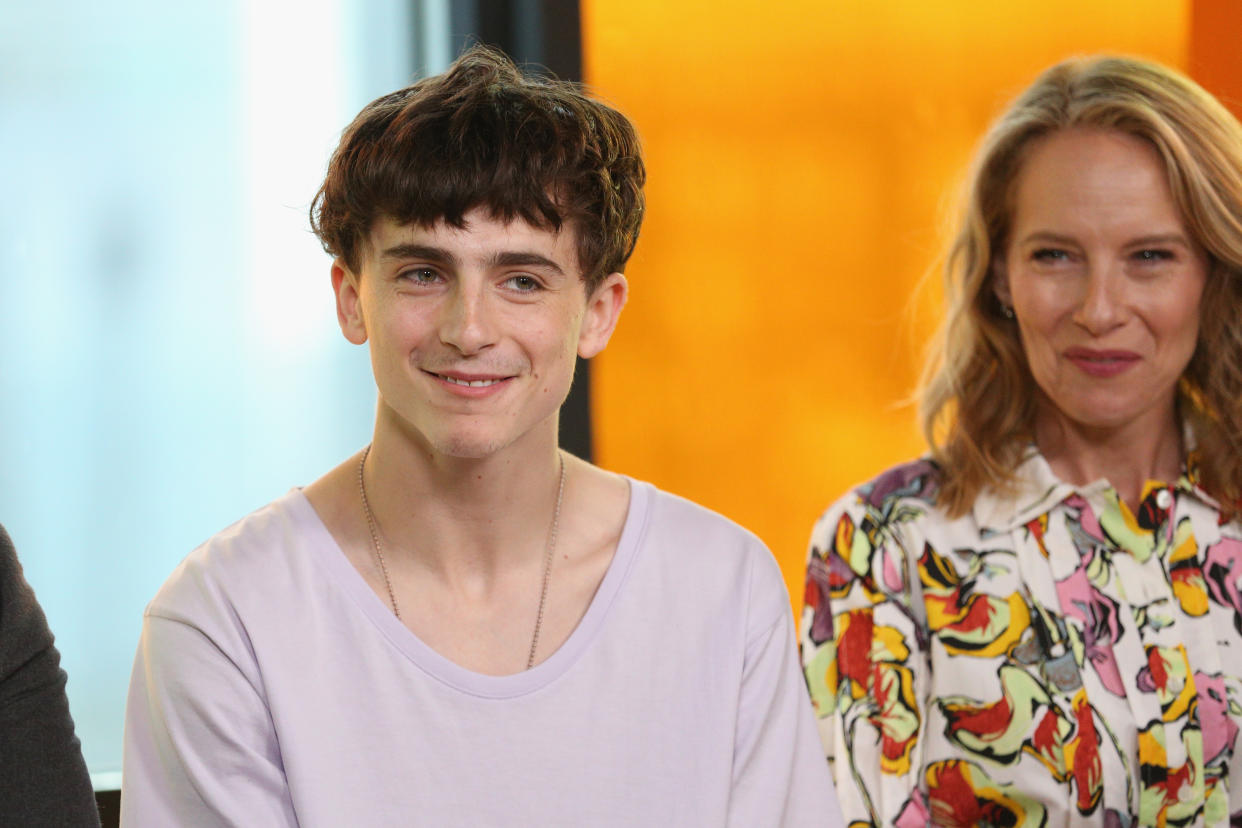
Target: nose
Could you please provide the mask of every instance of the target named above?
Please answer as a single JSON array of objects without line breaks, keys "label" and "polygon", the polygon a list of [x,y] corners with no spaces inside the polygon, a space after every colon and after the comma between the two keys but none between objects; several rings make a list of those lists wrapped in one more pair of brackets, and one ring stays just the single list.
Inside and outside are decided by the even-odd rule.
[{"label": "nose", "polygon": [[494,330],[484,291],[459,283],[447,295],[442,306],[439,327],[439,335],[441,342],[452,347],[464,355],[471,355],[479,352],[494,343]]},{"label": "nose", "polygon": [[1121,324],[1124,319],[1124,310],[1122,302],[1122,289],[1124,274],[1120,272],[1120,266],[1115,267],[1101,264],[1088,266],[1085,279],[1081,284],[1082,293],[1073,312],[1073,321],[1093,336],[1100,336]]}]

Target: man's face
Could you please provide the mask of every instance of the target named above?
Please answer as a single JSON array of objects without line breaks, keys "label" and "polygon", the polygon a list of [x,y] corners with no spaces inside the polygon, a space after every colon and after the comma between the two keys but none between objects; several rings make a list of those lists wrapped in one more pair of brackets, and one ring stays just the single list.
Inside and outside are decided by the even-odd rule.
[{"label": "man's face", "polygon": [[484,208],[468,212],[464,229],[439,222],[430,228],[377,220],[366,245],[360,274],[349,273],[340,260],[332,267],[340,322],[347,338],[358,345],[370,339],[372,364],[379,391],[381,422],[390,422],[438,455],[481,458],[528,440],[556,442],[557,414],[569,390],[577,354],[589,359],[605,347],[626,297],[626,282],[620,274],[611,274],[587,297],[577,260],[575,230],[567,224],[559,233],[536,228],[519,219],[507,223],[493,219]]}]

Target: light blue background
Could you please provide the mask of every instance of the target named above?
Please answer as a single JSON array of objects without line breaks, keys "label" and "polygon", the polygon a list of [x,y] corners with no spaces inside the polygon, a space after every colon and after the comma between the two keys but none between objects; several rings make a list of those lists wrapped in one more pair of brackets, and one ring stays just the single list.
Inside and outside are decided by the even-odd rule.
[{"label": "light blue background", "polygon": [[306,211],[340,131],[366,101],[409,82],[418,65],[437,71],[448,60],[447,4],[398,0],[182,3],[162,1],[0,0],[0,474],[0,514],[53,628],[69,678],[70,702],[89,767],[99,785],[110,786],[120,766],[124,699],[144,605],[181,558],[211,534],[292,487],[309,482],[368,441],[375,397],[366,352],[345,343],[336,325],[326,257],[307,228]]}]

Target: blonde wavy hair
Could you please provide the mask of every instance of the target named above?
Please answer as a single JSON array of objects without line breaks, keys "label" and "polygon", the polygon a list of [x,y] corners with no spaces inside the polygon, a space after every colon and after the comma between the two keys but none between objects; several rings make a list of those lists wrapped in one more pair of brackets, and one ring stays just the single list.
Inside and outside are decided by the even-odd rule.
[{"label": "blonde wavy hair", "polygon": [[923,432],[945,474],[939,502],[952,517],[964,514],[983,489],[1009,490],[1024,446],[1032,439],[1037,388],[1028,368],[1015,322],[1007,318],[993,291],[994,262],[1004,251],[1010,226],[1014,183],[1031,143],[1056,131],[1076,127],[1114,129],[1150,142],[1163,158],[1175,200],[1188,231],[1210,256],[1209,274],[1202,301],[1198,344],[1180,382],[1179,415],[1190,422],[1196,435],[1199,484],[1220,503],[1226,518],[1238,513],[1242,491],[1242,126],[1215,98],[1182,74],[1148,60],[1104,56],[1064,61],[1046,70],[994,123],[981,144],[968,177],[960,225],[944,260],[947,312],[927,361],[918,395]]}]

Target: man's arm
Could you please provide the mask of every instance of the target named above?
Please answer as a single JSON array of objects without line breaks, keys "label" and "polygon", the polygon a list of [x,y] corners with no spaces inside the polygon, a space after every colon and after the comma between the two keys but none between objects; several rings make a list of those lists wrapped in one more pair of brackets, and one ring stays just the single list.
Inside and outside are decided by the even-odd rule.
[{"label": "man's arm", "polygon": [[126,717],[121,824],[134,828],[175,825],[297,827],[272,720],[253,667],[228,656],[205,632],[186,622],[147,613],[130,685]]},{"label": "man's arm", "polygon": [[792,617],[780,571],[765,549],[766,559],[756,567],[763,571],[754,579],[749,613],[755,618],[770,618],[747,643],[739,702],[733,768],[733,785],[728,824],[732,826],[820,826],[827,828],[843,826],[840,809],[820,744],[794,641]]},{"label": "man's arm", "polygon": [[99,819],[87,770],[74,729],[65,692],[66,679],[46,619],[21,571],[12,542],[0,526],[0,824],[30,826],[99,826]]}]

